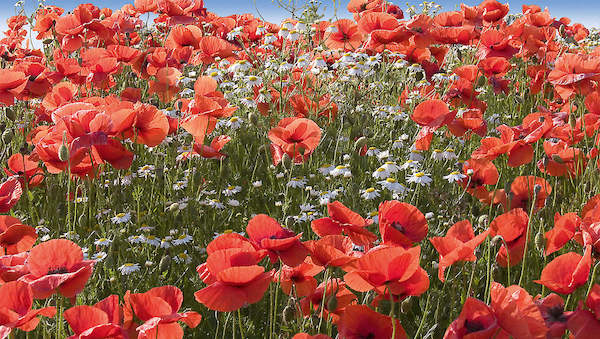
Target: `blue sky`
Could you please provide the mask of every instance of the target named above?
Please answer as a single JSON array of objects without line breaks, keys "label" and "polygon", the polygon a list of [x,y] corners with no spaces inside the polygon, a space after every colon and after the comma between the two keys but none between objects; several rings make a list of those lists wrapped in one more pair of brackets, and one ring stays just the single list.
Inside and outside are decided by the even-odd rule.
[{"label": "blue sky", "polygon": [[[522,4],[536,4],[543,8],[547,6],[552,16],[559,18],[565,16],[570,18],[575,22],[579,22],[589,27],[600,27],[600,0],[577,0],[569,1],[561,0],[539,1],[515,1],[501,0],[502,3],[508,1],[511,7],[511,12],[520,12]],[[278,22],[282,19],[290,15],[271,0],[205,0],[205,5],[209,10],[223,16],[232,14],[251,13],[257,15],[256,7],[267,21]],[[134,2],[131,0],[87,0],[82,1],[66,0],[46,0],[47,4],[56,5],[71,10],[80,3],[86,3],[90,2],[101,7],[119,8],[125,4]],[[15,14],[14,0],[0,0],[0,31],[4,31],[6,27],[5,20]],[[461,2],[471,6],[479,4],[481,0],[476,1],[466,0],[461,1],[453,0],[438,0],[437,3],[443,6],[444,10],[455,10]],[[346,6],[349,0],[336,0],[339,7],[338,16],[347,16]],[[37,5],[37,0],[25,0],[26,13],[32,13]],[[391,0],[404,9],[407,2],[414,5],[418,4],[422,1]],[[331,15],[333,11],[333,0],[321,0],[328,8],[327,14]],[[285,3],[292,0],[280,0]],[[298,2],[306,0],[294,0]]]}]

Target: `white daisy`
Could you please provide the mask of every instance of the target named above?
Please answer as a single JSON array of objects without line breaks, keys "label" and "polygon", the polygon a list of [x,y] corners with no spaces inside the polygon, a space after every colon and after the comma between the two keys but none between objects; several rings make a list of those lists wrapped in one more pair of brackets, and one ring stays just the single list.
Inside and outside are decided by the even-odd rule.
[{"label": "white daisy", "polygon": [[449,183],[456,182],[462,181],[464,178],[468,177],[467,176],[457,171],[454,171],[442,178],[446,179]]},{"label": "white daisy", "polygon": [[371,200],[376,198],[380,196],[379,192],[375,189],[375,188],[371,187],[364,190],[361,195],[363,199],[367,200]]},{"label": "white daisy", "polygon": [[132,273],[136,272],[140,270],[140,265],[136,263],[126,263],[121,266],[117,269],[121,272],[122,275],[128,275]]},{"label": "white daisy", "polygon": [[408,177],[407,178],[407,182],[420,184],[420,185],[424,186],[429,185],[432,181],[431,177],[427,174],[424,172],[420,171],[414,173]]}]

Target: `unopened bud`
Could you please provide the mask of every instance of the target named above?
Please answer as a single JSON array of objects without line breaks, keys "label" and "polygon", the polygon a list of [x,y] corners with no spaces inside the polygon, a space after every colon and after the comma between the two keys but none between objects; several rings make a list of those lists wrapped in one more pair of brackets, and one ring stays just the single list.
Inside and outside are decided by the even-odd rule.
[{"label": "unopened bud", "polygon": [[170,266],[171,260],[170,256],[168,254],[164,254],[166,255],[163,255],[159,263],[159,266],[160,272],[164,272],[168,270]]},{"label": "unopened bud", "polygon": [[483,75],[478,78],[476,87],[481,87],[485,85],[486,81],[485,75],[484,77]]},{"label": "unopened bud", "polygon": [[284,168],[286,169],[290,169],[292,166],[292,160],[288,154],[286,152],[282,157],[281,163]]},{"label": "unopened bud", "polygon": [[296,310],[294,306],[292,305],[287,305],[283,310],[282,316],[283,318],[283,322],[285,323],[289,323],[293,321],[295,319],[296,315]]},{"label": "unopened bud", "polygon": [[64,143],[59,147],[59,151],[58,154],[59,158],[62,162],[66,162],[69,158],[69,153],[68,149]]},{"label": "unopened bud", "polygon": [[338,305],[338,301],[336,296],[334,295],[332,295],[327,298],[326,309],[331,312],[335,311],[337,309]]},{"label": "unopened bud", "polygon": [[169,211],[171,212],[174,212],[179,210],[179,204],[176,202],[172,203],[169,207]]},{"label": "unopened bud", "polygon": [[538,251],[543,252],[544,250],[545,244],[545,240],[544,235],[542,232],[538,232],[535,237],[535,244]]},{"label": "unopened bud", "polygon": [[492,246],[496,246],[497,244],[502,242],[502,237],[501,235],[497,235],[493,237],[491,241],[492,245]]},{"label": "unopened bud", "polygon": [[400,309],[400,310],[402,314],[409,314],[412,308],[412,298],[409,296],[401,302]]},{"label": "unopened bud", "polygon": [[259,121],[257,113],[251,112],[248,114],[248,118],[251,123],[256,126],[257,126]]},{"label": "unopened bud", "polygon": [[576,128],[576,123],[577,123],[575,115],[572,112],[570,115],[569,113],[568,121],[571,128],[574,129]]},{"label": "unopened bud", "polygon": [[557,154],[553,154],[551,157],[553,161],[554,161],[560,164],[564,164],[564,162],[562,158]]}]

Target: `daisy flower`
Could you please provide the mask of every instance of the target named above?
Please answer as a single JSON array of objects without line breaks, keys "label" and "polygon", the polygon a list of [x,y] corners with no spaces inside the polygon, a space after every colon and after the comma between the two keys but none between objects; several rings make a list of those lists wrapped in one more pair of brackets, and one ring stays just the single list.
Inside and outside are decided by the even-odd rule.
[{"label": "daisy flower", "polygon": [[115,216],[111,218],[111,221],[116,224],[124,223],[129,221],[131,218],[131,213],[129,212],[125,213],[120,213]]},{"label": "daisy flower", "polygon": [[136,263],[126,263],[121,266],[117,269],[121,272],[122,275],[128,275],[132,273],[136,272],[140,270],[140,265]]},{"label": "daisy flower", "polygon": [[371,187],[364,190],[361,195],[363,199],[367,200],[371,200],[376,198],[380,196],[379,192],[375,189],[375,188]]},{"label": "daisy flower", "polygon": [[444,179],[451,183],[454,182],[459,182],[466,178],[467,176],[457,171],[454,171],[449,174],[443,177],[443,179]]},{"label": "daisy flower", "polygon": [[429,185],[432,181],[432,180],[429,175],[424,172],[420,171],[414,173],[408,177],[407,178],[407,182],[420,184],[420,185],[424,186]]}]

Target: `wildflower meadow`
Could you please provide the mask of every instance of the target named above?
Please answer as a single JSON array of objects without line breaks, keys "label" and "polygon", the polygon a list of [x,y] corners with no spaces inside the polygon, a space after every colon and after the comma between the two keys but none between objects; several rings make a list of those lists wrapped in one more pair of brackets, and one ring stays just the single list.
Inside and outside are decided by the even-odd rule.
[{"label": "wildflower meadow", "polygon": [[103,8],[100,0],[63,9],[40,0],[33,13],[19,0],[0,42],[0,338],[161,339],[199,338],[338,339],[439,338],[600,339],[600,132],[600,32],[533,4],[518,8],[492,0],[447,11],[432,2],[407,7],[381,0],[273,2],[287,19],[268,23],[259,13],[218,16],[201,0],[136,0],[117,8]]}]

